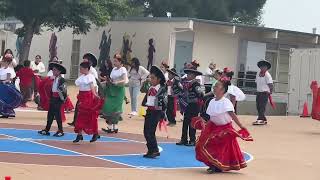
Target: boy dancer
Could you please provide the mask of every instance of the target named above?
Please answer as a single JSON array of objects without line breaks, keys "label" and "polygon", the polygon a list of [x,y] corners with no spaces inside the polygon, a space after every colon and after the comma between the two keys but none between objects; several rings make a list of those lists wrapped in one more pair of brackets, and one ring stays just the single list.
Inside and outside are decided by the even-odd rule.
[{"label": "boy dancer", "polygon": [[257,73],[255,83],[256,81],[257,86],[256,105],[258,113],[258,116],[257,121],[253,122],[253,125],[266,125],[267,123],[267,119],[265,115],[266,107],[268,100],[271,95],[273,91],[273,80],[271,74],[267,70],[271,69],[271,65],[268,61],[262,60],[257,63],[257,65],[260,69],[260,72]]},{"label": "boy dancer", "polygon": [[20,79],[20,90],[23,97],[23,101],[22,102],[21,107],[27,107],[27,105],[26,105],[28,101],[31,98],[32,94],[32,83],[34,76],[35,76],[33,71],[30,67],[30,63],[32,63],[28,60],[24,61],[24,67],[19,70],[18,69],[17,75]]},{"label": "boy dancer", "polygon": [[60,75],[65,74],[66,74],[66,70],[64,66],[60,64],[56,63],[51,63],[49,64],[53,67],[52,69],[54,77],[55,77],[54,80],[51,92],[51,95],[49,109],[47,116],[47,124],[45,129],[37,132],[40,133],[38,134],[49,136],[50,134],[51,125],[52,125],[54,118],[56,119],[58,127],[58,131],[52,136],[59,137],[60,137],[64,136],[62,124],[61,109],[62,104],[65,102],[67,95],[67,90],[66,83],[65,79]]},{"label": "boy dancer", "polygon": [[[186,79],[182,82],[183,87],[183,91],[182,96],[180,99],[180,105],[181,109],[184,114],[184,118],[183,122],[182,133],[181,141],[175,144],[178,145],[195,146],[196,136],[196,131],[191,125],[191,121],[193,117],[197,117],[200,111],[200,105],[201,99],[205,93],[201,90],[201,86],[199,82],[196,78],[197,76],[201,76],[203,74],[202,73],[196,70],[192,69],[185,69],[184,71],[187,75]],[[188,141],[188,133],[189,135],[190,141]]]},{"label": "boy dancer", "polygon": [[167,70],[169,79],[167,82],[168,92],[168,108],[166,112],[167,117],[169,122],[168,126],[172,126],[176,125],[176,120],[175,120],[177,108],[177,97],[179,93],[180,87],[181,85],[179,81],[180,81],[180,77],[179,76],[174,68]]},{"label": "boy dancer", "polygon": [[142,157],[147,158],[155,158],[161,155],[159,151],[155,133],[158,123],[161,119],[165,118],[165,113],[167,102],[167,91],[165,83],[166,82],[164,73],[156,66],[152,66],[150,72],[150,81],[152,86],[150,88],[147,94],[147,99],[146,106],[148,107],[147,112],[145,117],[144,130],[144,135],[147,142],[147,144],[148,152]]}]

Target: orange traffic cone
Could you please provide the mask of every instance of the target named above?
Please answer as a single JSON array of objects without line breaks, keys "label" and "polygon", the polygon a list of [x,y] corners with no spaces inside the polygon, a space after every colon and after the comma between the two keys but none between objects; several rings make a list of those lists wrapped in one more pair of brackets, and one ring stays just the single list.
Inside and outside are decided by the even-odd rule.
[{"label": "orange traffic cone", "polygon": [[310,117],[309,113],[308,112],[308,106],[306,102],[305,102],[303,107],[303,111],[301,116],[299,117],[304,118]]}]

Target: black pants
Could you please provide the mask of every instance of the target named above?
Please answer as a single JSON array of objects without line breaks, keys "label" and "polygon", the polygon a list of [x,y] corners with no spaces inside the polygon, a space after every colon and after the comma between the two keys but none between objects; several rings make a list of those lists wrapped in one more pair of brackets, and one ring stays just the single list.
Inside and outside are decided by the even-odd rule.
[{"label": "black pants", "polygon": [[49,110],[47,116],[47,124],[45,129],[46,131],[50,131],[52,124],[54,119],[56,119],[58,127],[58,130],[62,132],[63,130],[62,124],[61,111],[61,107],[63,103],[60,99],[59,97],[51,97],[50,101]]},{"label": "black pants", "polygon": [[266,121],[267,120],[265,114],[266,108],[267,102],[268,104],[269,93],[265,92],[257,92],[256,99],[256,106],[258,113],[258,120],[262,120]]},{"label": "black pants", "polygon": [[196,129],[194,129],[191,125],[191,121],[193,117],[197,117],[199,113],[200,110],[198,104],[196,103],[192,103],[188,105],[184,114],[184,117],[182,129],[182,134],[181,141],[186,142],[188,141],[188,133],[191,142],[195,142],[196,140]]},{"label": "black pants", "polygon": [[79,102],[77,100],[76,104],[74,114],[72,125],[73,123],[75,125],[77,120],[79,107],[77,106],[79,106]]},{"label": "black pants", "polygon": [[172,96],[168,96],[168,101],[166,114],[169,122],[173,124],[176,124],[176,122],[174,114],[175,112],[174,105],[175,101],[174,103],[174,97]]},{"label": "black pants", "polygon": [[162,111],[151,110],[147,110],[146,117],[145,115],[144,131],[144,135],[147,143],[148,153],[160,152],[159,151],[158,146],[155,133],[156,133],[157,125],[161,118],[161,115]]},{"label": "black pants", "polygon": [[20,90],[23,97],[22,103],[24,104],[28,102],[28,101],[32,96],[32,87],[30,86],[31,87],[26,87],[20,86]]}]

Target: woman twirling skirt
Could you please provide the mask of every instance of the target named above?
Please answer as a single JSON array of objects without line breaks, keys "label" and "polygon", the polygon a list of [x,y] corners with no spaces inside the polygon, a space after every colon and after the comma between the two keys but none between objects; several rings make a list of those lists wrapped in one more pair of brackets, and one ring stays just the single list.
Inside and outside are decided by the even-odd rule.
[{"label": "woman twirling skirt", "polygon": [[80,91],[77,98],[79,103],[78,105],[79,109],[77,119],[75,126],[75,132],[78,133],[82,131],[82,130],[87,134],[91,135],[98,134],[98,122],[97,117],[98,119],[99,112],[102,107],[103,103],[103,100],[99,98],[95,97],[92,91]]},{"label": "woman twirling skirt", "polygon": [[7,118],[10,117],[15,117],[15,113],[14,109],[20,106],[23,98],[20,92],[16,89],[14,84],[6,84],[0,83],[0,115]]}]

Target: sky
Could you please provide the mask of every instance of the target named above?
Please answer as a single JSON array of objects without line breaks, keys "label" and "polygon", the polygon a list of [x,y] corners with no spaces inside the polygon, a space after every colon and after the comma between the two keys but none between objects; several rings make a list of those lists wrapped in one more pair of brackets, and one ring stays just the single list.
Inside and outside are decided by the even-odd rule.
[{"label": "sky", "polygon": [[290,30],[297,31],[312,33],[312,28],[317,27],[317,33],[320,34],[320,0],[302,0],[304,1],[298,0],[267,0],[264,9],[263,24],[267,27]]}]

